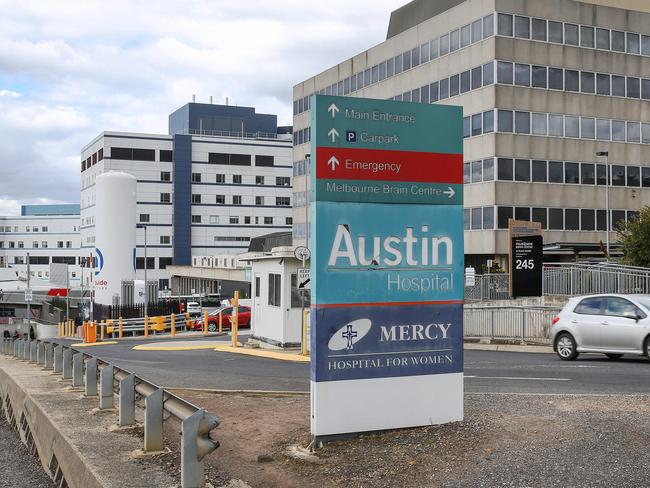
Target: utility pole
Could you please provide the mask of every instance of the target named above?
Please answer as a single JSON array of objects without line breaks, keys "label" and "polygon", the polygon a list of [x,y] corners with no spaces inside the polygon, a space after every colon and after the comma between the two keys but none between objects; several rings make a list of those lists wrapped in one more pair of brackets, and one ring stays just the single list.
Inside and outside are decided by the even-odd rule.
[{"label": "utility pole", "polygon": [[[26,255],[27,257],[27,290],[26,295],[29,294],[31,295],[30,282],[30,256],[28,251]],[[30,299],[26,301],[27,308],[28,328],[28,332],[31,327],[31,296]]]},{"label": "utility pole", "polygon": [[66,264],[66,321],[70,320],[69,312],[70,314],[70,289],[69,270],[69,266],[70,265]]},{"label": "utility pole", "polygon": [[146,225],[142,225],[144,232],[144,303],[144,314],[146,318],[148,315],[148,306],[149,296],[147,276],[147,227]]},{"label": "utility pole", "polygon": [[610,174],[610,170],[608,161],[609,151],[600,151],[596,153],[596,156],[601,157],[605,157],[606,178],[605,193],[606,219],[606,254],[608,263],[610,259],[610,221],[609,198]]}]

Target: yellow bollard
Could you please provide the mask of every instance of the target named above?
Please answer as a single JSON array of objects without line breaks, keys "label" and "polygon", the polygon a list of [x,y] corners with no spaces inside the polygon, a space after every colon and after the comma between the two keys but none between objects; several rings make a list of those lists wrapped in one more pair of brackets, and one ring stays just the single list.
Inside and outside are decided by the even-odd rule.
[{"label": "yellow bollard", "polygon": [[186,312],[185,315],[185,321],[186,329],[190,328],[190,317],[189,312]]},{"label": "yellow bollard", "polygon": [[118,335],[119,339],[122,339],[123,337],[123,324],[122,317],[119,317],[119,326]]},{"label": "yellow bollard", "polygon": [[207,335],[208,333],[208,312],[206,311],[204,312],[203,321],[203,329],[204,335]]},{"label": "yellow bollard", "polygon": [[238,336],[238,311],[239,291],[235,291],[234,295],[233,304],[233,314],[231,318],[232,347],[238,347],[237,334]]},{"label": "yellow bollard", "polygon": [[223,316],[223,311],[219,312],[219,334],[222,334],[223,330],[223,326],[222,322]]},{"label": "yellow bollard", "polygon": [[307,333],[307,326],[308,322],[309,310],[305,308],[303,315],[302,331],[301,354],[308,357],[309,353],[307,349],[308,340]]},{"label": "yellow bollard", "polygon": [[171,326],[171,336],[174,337],[175,337],[175,327],[176,329],[175,322],[175,315],[173,312],[170,317],[171,323],[170,328]]},{"label": "yellow bollard", "polygon": [[70,335],[72,337],[74,337],[74,323],[73,321],[69,321]]},{"label": "yellow bollard", "polygon": [[102,342],[105,338],[105,322],[103,319],[100,323],[100,339]]},{"label": "yellow bollard", "polygon": [[62,337],[62,324],[60,321],[58,324],[58,337]]},{"label": "yellow bollard", "polygon": [[145,316],[144,319],[144,336],[147,337],[148,337],[148,331],[149,333],[148,326],[149,328],[148,320],[148,316]]}]

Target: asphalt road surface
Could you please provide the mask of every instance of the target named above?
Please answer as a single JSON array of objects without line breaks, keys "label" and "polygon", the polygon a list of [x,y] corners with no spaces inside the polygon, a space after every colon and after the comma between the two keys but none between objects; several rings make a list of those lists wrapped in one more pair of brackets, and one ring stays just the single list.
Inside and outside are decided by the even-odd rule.
[{"label": "asphalt road surface", "polygon": [[[467,350],[465,354],[465,390],[470,393],[598,394],[650,394],[650,361],[646,358],[631,356],[612,361],[603,355],[582,354],[577,361],[569,362],[561,361],[555,354],[503,352]],[[155,342],[150,340],[129,340],[113,345],[85,348],[84,352],[96,355],[163,387],[260,390],[309,391],[309,363],[298,363],[206,350],[176,351],[133,351],[133,345]]]}]

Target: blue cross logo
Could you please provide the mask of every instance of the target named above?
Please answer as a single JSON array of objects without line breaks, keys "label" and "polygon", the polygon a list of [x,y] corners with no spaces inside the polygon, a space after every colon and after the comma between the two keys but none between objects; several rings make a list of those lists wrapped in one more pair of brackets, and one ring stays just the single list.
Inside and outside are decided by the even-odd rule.
[{"label": "blue cross logo", "polygon": [[346,330],[342,333],[342,337],[346,339],[347,339],[347,344],[346,349],[351,350],[353,349],[353,344],[352,339],[356,338],[358,334],[357,333],[357,332],[352,330],[352,326],[351,324],[347,324],[347,326]]}]

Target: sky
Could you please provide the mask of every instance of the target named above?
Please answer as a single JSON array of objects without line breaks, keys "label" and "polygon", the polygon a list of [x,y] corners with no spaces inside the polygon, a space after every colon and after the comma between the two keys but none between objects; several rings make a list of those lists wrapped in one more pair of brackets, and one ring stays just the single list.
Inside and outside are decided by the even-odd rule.
[{"label": "sky", "polygon": [[167,115],[191,100],[192,94],[206,104],[213,95],[215,103],[224,103],[227,96],[231,104],[253,106],[261,113],[277,113],[279,125],[292,125],[292,88],[295,84],[385,40],[390,12],[408,0],[330,0],[324,1],[270,0],[156,0],[67,1],[0,0],[0,177],[0,215],[18,215],[21,203],[79,203],[80,149],[102,131],[167,133]]}]

